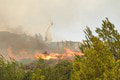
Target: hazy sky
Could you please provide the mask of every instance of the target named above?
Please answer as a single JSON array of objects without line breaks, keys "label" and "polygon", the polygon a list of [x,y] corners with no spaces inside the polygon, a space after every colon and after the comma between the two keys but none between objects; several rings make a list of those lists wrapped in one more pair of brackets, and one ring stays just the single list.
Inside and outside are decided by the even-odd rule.
[{"label": "hazy sky", "polygon": [[41,33],[43,36],[45,32],[47,27],[48,27],[50,21],[53,21],[54,24],[52,28],[52,36],[54,41],[62,40],[66,40],[81,41],[83,38],[84,40],[84,35],[83,30],[84,30],[86,26],[88,26],[94,31],[96,27],[100,27],[103,19],[104,21],[105,17],[108,17],[109,18],[111,22],[115,24],[117,29],[120,31],[120,8],[120,0],[0,0],[0,30],[8,29],[11,30],[18,32],[21,32],[23,28],[25,32],[26,31],[28,32],[26,33],[32,34],[37,33]]}]

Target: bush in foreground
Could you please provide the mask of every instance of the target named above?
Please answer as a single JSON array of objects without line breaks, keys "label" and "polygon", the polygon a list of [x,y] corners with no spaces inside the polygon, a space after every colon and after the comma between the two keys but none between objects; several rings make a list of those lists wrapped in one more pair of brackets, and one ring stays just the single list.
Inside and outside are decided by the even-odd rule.
[{"label": "bush in foreground", "polygon": [[71,78],[71,80],[119,80],[120,78],[120,46],[120,34],[114,29],[114,25],[107,19],[108,20],[103,21],[102,28],[103,29],[97,28],[96,32],[98,33],[98,36],[94,36],[89,28],[87,28],[85,32],[86,34],[86,40],[84,40],[80,47],[81,51],[85,54],[84,55],[82,58],[78,57],[76,57],[75,61],[73,63],[73,70]]}]

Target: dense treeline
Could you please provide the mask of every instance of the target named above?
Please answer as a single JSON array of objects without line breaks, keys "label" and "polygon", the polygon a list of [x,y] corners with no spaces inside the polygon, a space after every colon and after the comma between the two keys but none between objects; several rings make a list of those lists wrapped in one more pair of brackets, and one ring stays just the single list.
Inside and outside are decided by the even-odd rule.
[{"label": "dense treeline", "polygon": [[39,59],[36,64],[36,67],[28,69],[26,69],[24,65],[20,64],[14,60],[9,61],[5,61],[3,57],[1,55],[0,60],[0,80],[120,80],[120,35],[118,31],[116,30],[114,25],[113,25],[108,19],[104,20],[101,28],[97,28],[95,32],[99,35],[95,36],[93,35],[91,30],[87,27],[85,31],[84,31],[86,35],[86,40],[83,40],[83,41],[80,46],[80,50],[84,53],[84,56],[80,57],[79,56],[75,56],[75,60],[73,62],[65,61],[60,61],[56,63],[51,65],[46,63],[46,61]]}]

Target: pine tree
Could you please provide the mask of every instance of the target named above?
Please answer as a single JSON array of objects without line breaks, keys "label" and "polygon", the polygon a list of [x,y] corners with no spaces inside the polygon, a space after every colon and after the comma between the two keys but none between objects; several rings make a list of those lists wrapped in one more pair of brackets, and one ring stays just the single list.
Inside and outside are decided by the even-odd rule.
[{"label": "pine tree", "polygon": [[116,29],[115,28],[114,24],[111,23],[108,19],[107,17],[106,20],[103,21],[102,28],[97,28],[96,31],[101,39],[105,42],[107,42],[109,44],[109,48],[110,50],[113,54],[116,59],[120,59],[120,35]]},{"label": "pine tree", "polygon": [[[71,80],[119,80],[120,78],[120,60],[118,56],[119,52],[119,48],[120,49],[116,43],[119,43],[120,42],[119,39],[119,35],[117,31],[113,33],[108,29],[107,29],[101,33],[101,31],[102,29],[97,28],[96,32],[100,35],[98,37],[93,35],[91,30],[88,27],[85,31],[86,36],[86,40],[84,40],[80,47],[81,50],[84,54],[85,55],[81,58],[77,56],[76,57],[75,61],[73,63],[73,70],[71,78]],[[112,35],[108,34],[104,34],[108,32],[111,32],[116,38],[117,39],[116,42],[112,40],[112,43],[114,44],[110,44],[109,39],[110,38],[103,38],[103,36],[111,35],[110,36]],[[103,24],[108,24],[110,25],[111,24],[107,22],[110,20],[106,19],[108,20],[103,21]],[[116,53],[113,51],[115,50],[111,50],[111,48],[114,49],[111,47],[115,47],[116,51]],[[114,31],[114,28],[112,27],[109,28],[113,30],[111,31]],[[116,59],[114,54],[118,54],[117,55],[117,59]],[[103,26],[105,27],[105,25]],[[109,25],[106,25],[107,26]]]},{"label": "pine tree", "polygon": [[110,51],[109,51],[107,43],[106,45],[103,44],[106,44],[102,42],[99,38],[95,37],[93,37],[92,40],[92,48],[89,48],[85,50],[85,54],[83,58],[76,59],[73,64],[73,71],[72,80],[119,80],[120,78],[120,68],[114,58]]}]

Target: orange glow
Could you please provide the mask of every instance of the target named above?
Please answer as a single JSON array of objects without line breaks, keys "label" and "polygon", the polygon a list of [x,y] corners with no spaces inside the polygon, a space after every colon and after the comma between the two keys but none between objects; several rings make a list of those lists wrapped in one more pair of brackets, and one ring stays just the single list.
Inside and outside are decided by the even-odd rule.
[{"label": "orange glow", "polygon": [[41,53],[37,52],[33,53],[33,54],[28,52],[24,50],[21,50],[17,51],[17,54],[14,53],[11,48],[9,48],[7,49],[8,55],[9,57],[14,59],[18,61],[24,59],[33,59],[38,60],[40,58],[46,60],[51,60],[49,59],[58,60],[70,60],[70,61],[74,60],[74,56],[76,55],[81,56],[85,55],[79,52],[75,52],[69,49],[65,48],[65,52],[63,53],[46,53],[48,52],[44,53]]},{"label": "orange glow", "polygon": [[73,59],[75,55],[81,56],[85,55],[79,52],[73,52],[72,50],[65,48],[65,53],[51,53],[47,54],[41,53],[43,54],[39,53],[35,53],[34,57],[36,58],[34,59],[39,59],[40,58],[46,60],[54,59],[59,60],[67,60],[65,59],[73,60]]},{"label": "orange glow", "polygon": [[18,60],[16,56],[11,49],[12,48],[9,48],[7,49],[8,55],[11,59],[12,58],[16,60]]},{"label": "orange glow", "polygon": [[[7,51],[9,58],[15,59],[15,60],[19,61],[19,60],[31,58],[32,60],[34,57],[34,55],[33,54],[29,54],[27,51],[23,50],[18,51],[16,54],[15,54],[11,48],[8,48]],[[7,57],[7,59],[8,59],[8,58]]]}]

